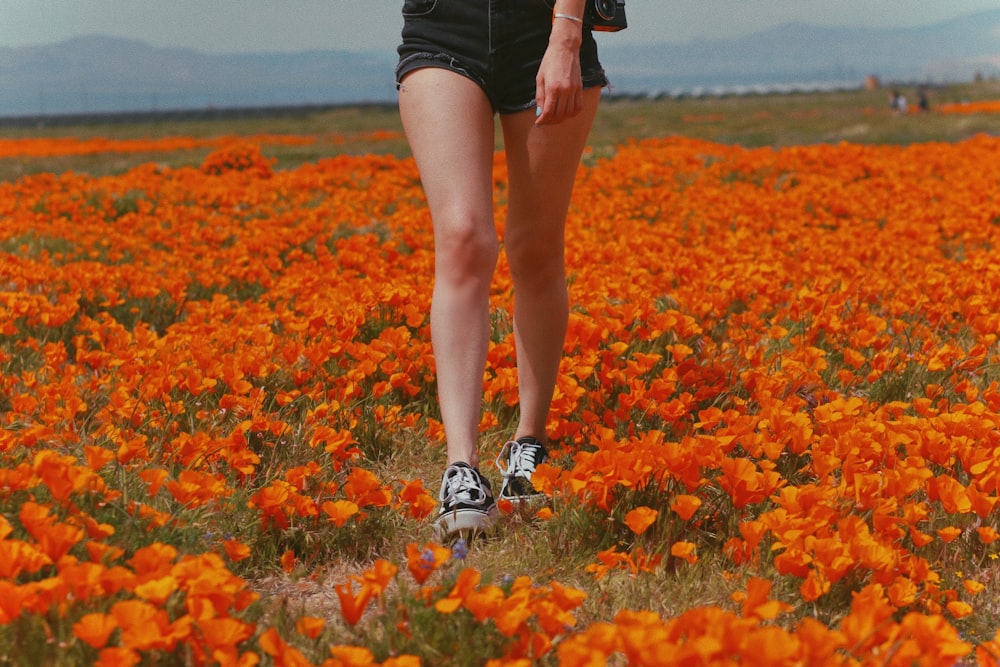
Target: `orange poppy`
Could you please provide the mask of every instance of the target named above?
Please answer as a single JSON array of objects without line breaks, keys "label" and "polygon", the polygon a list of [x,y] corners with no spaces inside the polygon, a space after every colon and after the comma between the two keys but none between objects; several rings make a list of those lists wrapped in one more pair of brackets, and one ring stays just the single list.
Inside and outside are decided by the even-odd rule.
[{"label": "orange poppy", "polygon": [[426,543],[422,549],[414,543],[409,543],[406,548],[407,558],[407,568],[418,584],[422,584],[438,569],[451,558],[451,550],[435,543]]},{"label": "orange poppy", "polygon": [[640,535],[643,533],[655,522],[659,512],[651,508],[643,506],[632,510],[627,513],[625,518],[625,522],[635,535]]},{"label": "orange poppy", "polygon": [[357,515],[360,508],[356,503],[349,500],[338,500],[336,501],[326,501],[322,503],[322,509],[329,517],[331,522],[338,527],[343,527],[352,517]]}]

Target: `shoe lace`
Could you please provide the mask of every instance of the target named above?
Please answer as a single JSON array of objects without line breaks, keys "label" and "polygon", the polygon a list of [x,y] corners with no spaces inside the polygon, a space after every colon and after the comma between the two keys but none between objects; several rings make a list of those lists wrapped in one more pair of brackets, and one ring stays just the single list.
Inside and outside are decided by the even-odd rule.
[{"label": "shoe lace", "polygon": [[[504,478],[522,477],[530,478],[536,467],[536,453],[541,449],[541,445],[530,441],[521,442],[515,441],[506,442],[496,460],[496,465]],[[504,466],[504,459],[510,462]]]},{"label": "shoe lace", "polygon": [[463,466],[454,466],[447,469],[440,493],[439,498],[442,503],[455,502],[478,505],[485,504],[487,496],[477,473],[472,468]]}]

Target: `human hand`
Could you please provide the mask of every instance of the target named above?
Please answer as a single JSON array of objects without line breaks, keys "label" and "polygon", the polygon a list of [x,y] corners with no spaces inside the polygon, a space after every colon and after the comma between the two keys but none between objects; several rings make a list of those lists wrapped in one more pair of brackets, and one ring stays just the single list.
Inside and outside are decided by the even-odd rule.
[{"label": "human hand", "polygon": [[550,37],[548,46],[541,63],[536,78],[537,126],[559,123],[580,113],[583,107],[583,88],[579,52],[581,41],[581,31],[579,26],[569,21],[555,21]]}]

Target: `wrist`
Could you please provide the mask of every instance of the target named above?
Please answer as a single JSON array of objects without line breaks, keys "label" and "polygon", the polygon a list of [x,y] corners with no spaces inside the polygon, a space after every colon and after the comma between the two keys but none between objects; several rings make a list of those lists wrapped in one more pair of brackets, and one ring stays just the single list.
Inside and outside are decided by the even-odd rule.
[{"label": "wrist", "polygon": [[553,23],[559,20],[566,20],[576,24],[582,27],[583,25],[583,17],[574,14],[563,12],[553,12]]},{"label": "wrist", "polygon": [[[558,45],[578,50],[582,42],[582,32],[583,30],[582,19],[578,22],[570,18],[566,18],[562,17],[558,18],[554,17],[549,41],[550,45]],[[559,13],[565,16],[575,16],[568,13]]]}]

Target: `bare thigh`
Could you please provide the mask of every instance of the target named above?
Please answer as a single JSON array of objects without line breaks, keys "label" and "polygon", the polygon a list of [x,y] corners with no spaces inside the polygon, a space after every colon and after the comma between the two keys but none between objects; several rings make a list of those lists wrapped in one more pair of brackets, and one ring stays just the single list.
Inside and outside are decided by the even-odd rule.
[{"label": "bare thigh", "polygon": [[509,176],[508,215],[505,237],[505,245],[515,273],[519,264],[537,263],[539,254],[555,251],[561,256],[565,219],[582,153],[600,100],[600,88],[584,89],[584,108],[580,114],[559,124],[535,128],[533,112],[509,115],[502,117]]},{"label": "bare thigh", "polygon": [[479,86],[461,75],[444,69],[428,67],[414,71],[404,78],[400,89],[399,106],[404,129],[419,171],[422,183],[435,226],[435,237],[469,233],[469,229],[454,229],[468,224],[483,225],[485,215],[492,221],[492,169],[494,141],[494,123],[491,105]]}]

